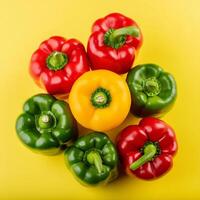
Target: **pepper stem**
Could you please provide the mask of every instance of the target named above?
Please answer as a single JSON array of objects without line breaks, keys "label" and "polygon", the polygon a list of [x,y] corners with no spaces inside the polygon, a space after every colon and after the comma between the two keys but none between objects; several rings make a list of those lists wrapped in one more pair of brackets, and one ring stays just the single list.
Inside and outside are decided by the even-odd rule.
[{"label": "pepper stem", "polygon": [[130,165],[130,169],[132,170],[136,170],[137,169],[144,164],[152,160],[152,159],[155,155],[157,152],[157,147],[153,144],[148,144],[144,149],[144,155],[142,156],[137,160]]},{"label": "pepper stem", "polygon": [[155,96],[159,94],[161,89],[160,82],[154,77],[151,77],[147,78],[144,82],[144,87],[143,85],[144,89],[144,92],[149,96]]},{"label": "pepper stem", "polygon": [[52,123],[52,117],[50,115],[46,114],[42,114],[42,116],[41,114],[38,120],[38,123],[40,128],[45,129],[51,127]]},{"label": "pepper stem", "polygon": [[61,69],[67,64],[68,60],[67,55],[61,52],[55,51],[53,52],[48,56],[46,61],[47,63],[47,67],[51,70],[52,70],[56,71]]},{"label": "pepper stem", "polygon": [[92,99],[90,99],[93,106],[97,108],[104,108],[108,106],[110,104],[111,100],[111,96],[109,91],[103,88],[100,87],[98,88],[92,93],[91,98]]},{"label": "pepper stem", "polygon": [[101,157],[97,151],[91,151],[87,156],[87,160],[89,164],[90,162],[90,164],[95,166],[99,174],[100,173],[104,170],[103,169],[102,161]]},{"label": "pepper stem", "polygon": [[118,48],[122,46],[125,42],[126,41],[126,37],[124,36],[130,35],[136,37],[138,37],[140,33],[138,28],[133,26],[126,26],[128,27],[124,27],[117,29],[110,29],[105,33],[104,38],[104,42],[105,44],[114,48]]},{"label": "pepper stem", "polygon": [[140,36],[139,35],[139,29],[133,26],[126,26],[128,27],[124,27],[117,29],[115,29],[110,36],[110,38],[114,40],[118,37],[124,35],[130,35],[136,37]]}]

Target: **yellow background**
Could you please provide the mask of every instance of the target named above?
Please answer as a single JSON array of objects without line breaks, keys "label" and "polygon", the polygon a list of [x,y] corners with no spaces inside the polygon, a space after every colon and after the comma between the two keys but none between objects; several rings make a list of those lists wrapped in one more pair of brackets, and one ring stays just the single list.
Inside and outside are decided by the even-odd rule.
[{"label": "yellow background", "polygon": [[[114,199],[200,199],[200,121],[200,33],[200,1],[196,0],[164,0],[132,0],[128,1],[124,0],[79,1],[75,0],[65,1],[57,0],[53,1],[37,0],[28,1],[24,0],[6,1],[0,0],[0,89],[1,93],[0,104],[0,122],[1,126],[0,139],[0,199],[59,199],[88,199],[102,199],[107,200]],[[23,146],[16,136],[14,127],[16,118],[22,110],[22,105],[27,98],[41,91],[34,83],[28,73],[28,68],[30,57],[41,41],[53,35],[60,35],[69,38],[74,37],[80,39],[86,46],[91,26],[95,19],[116,11],[120,12],[136,20],[141,27],[144,37],[144,43],[135,64],[151,62],[159,64],[175,76],[178,86],[178,98],[174,107],[163,119],[171,125],[176,131],[179,147],[179,151],[174,160],[174,167],[166,176],[154,181],[144,181],[123,175],[114,182],[105,187],[91,188],[85,187],[77,183],[65,166],[62,154],[52,157],[35,154]],[[113,138],[127,124],[135,123],[139,120],[129,115],[128,120],[115,131],[110,132]]]}]

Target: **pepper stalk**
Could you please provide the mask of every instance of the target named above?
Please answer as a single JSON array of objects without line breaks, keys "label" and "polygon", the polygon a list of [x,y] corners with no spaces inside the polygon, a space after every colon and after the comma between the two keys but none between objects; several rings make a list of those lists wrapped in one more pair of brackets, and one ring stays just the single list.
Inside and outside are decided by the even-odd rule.
[{"label": "pepper stalk", "polygon": [[127,34],[128,35],[136,37],[138,37],[140,33],[138,28],[134,26],[126,26],[128,27],[124,27],[117,29],[110,29],[105,33],[104,38],[104,43],[107,45],[117,49],[117,48],[121,47],[125,42]]},{"label": "pepper stalk", "polygon": [[90,164],[95,166],[98,172],[98,173],[102,173],[103,169],[103,166],[101,157],[97,151],[91,151],[87,156],[87,160],[89,164],[90,162]]},{"label": "pepper stalk", "polygon": [[149,145],[145,146],[144,151],[144,155],[142,156],[137,160],[130,165],[130,169],[132,170],[136,170],[137,169],[144,164],[152,160],[156,154],[157,152],[157,148],[154,144],[150,143],[152,144],[147,144]]}]

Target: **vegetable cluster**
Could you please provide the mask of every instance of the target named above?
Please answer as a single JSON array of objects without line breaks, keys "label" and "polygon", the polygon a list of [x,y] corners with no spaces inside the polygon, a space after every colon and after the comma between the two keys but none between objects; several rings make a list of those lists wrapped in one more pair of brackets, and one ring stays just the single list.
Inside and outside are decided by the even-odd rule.
[{"label": "vegetable cluster", "polygon": [[[156,64],[141,64],[131,68],[142,44],[143,38],[140,28],[134,20],[118,13],[113,13],[96,20],[92,26],[92,31],[88,40],[87,51],[81,42],[76,39],[68,39],[58,36],[54,36],[42,42],[32,56],[30,62],[29,71],[36,84],[46,90],[48,94],[38,94],[31,97],[24,103],[22,114],[16,120],[16,132],[22,143],[32,151],[50,155],[54,155],[64,150],[64,156],[67,167],[82,185],[101,185],[112,181],[118,177],[119,162],[126,173],[144,179],[154,179],[164,174],[172,167],[173,157],[177,150],[177,143],[174,131],[168,124],[157,118],[162,116],[171,109],[176,99],[177,94],[176,81],[172,75]],[[126,118],[129,112],[138,117],[144,117],[138,124],[125,127],[118,135],[116,139],[116,146],[105,132],[118,127]],[[78,124],[90,130],[88,134],[78,137]],[[119,75],[127,73],[126,81]]]}]

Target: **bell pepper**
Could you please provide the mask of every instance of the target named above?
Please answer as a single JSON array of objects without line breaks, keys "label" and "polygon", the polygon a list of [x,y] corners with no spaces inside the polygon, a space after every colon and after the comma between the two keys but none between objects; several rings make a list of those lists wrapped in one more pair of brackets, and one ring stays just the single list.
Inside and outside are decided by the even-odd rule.
[{"label": "bell pepper", "polygon": [[88,42],[87,51],[89,57],[92,65],[92,69],[105,69],[110,70],[119,74],[127,73],[133,64],[136,54],[140,48],[142,44],[142,35],[140,30],[136,22],[129,18],[121,14],[117,13],[113,13],[106,16],[95,21],[92,27],[92,33],[89,38]]},{"label": "bell pepper", "polygon": [[77,179],[84,185],[94,185],[105,184],[113,180],[117,177],[118,173],[118,156],[115,148],[113,144],[109,138],[104,133],[100,132],[92,132],[85,136],[80,137],[73,145],[65,150],[64,155],[66,163],[68,167]]},{"label": "bell pepper", "polygon": [[94,71],[87,72],[80,77],[74,84],[71,90],[69,97],[69,104],[72,112],[76,120],[83,126],[90,129],[98,131],[103,131],[112,129],[121,124],[126,117],[129,112],[130,108],[131,100],[130,92],[125,80],[117,74],[107,70],[96,70]]},{"label": "bell pepper", "polygon": [[33,54],[30,62],[30,66],[29,70],[31,75],[35,81],[40,87],[45,88],[48,93],[56,95],[61,95],[65,96],[69,93],[72,86],[76,79],[84,73],[90,70],[89,64],[85,50],[83,45],[79,41],[75,39],[71,39],[67,40],[62,37],[54,36],[41,43],[39,47]]},{"label": "bell pepper", "polygon": [[126,80],[128,84],[131,94],[132,99],[131,112],[135,115],[140,117],[144,117],[151,116],[159,117],[170,110],[175,101],[177,95],[176,82],[171,74],[164,71],[160,66],[153,64],[143,64],[136,66],[128,72],[127,78]]},{"label": "bell pepper", "polygon": [[17,134],[19,138],[25,146],[29,147],[31,150],[49,155],[57,154],[61,149],[65,147],[65,145],[77,137],[77,126],[69,108],[68,104],[64,101],[58,100],[52,96],[47,94],[38,94],[28,99],[25,103],[23,108],[23,112],[18,118],[16,122],[16,128]]},{"label": "bell pepper", "polygon": [[117,138],[117,148],[123,164],[125,170],[127,174],[134,175],[142,179],[153,179],[159,177],[164,174],[172,167],[173,157],[177,150],[177,144],[175,134],[173,130],[169,125],[162,121],[156,118],[150,117],[141,120],[138,125],[131,125],[127,127],[121,131]]}]

